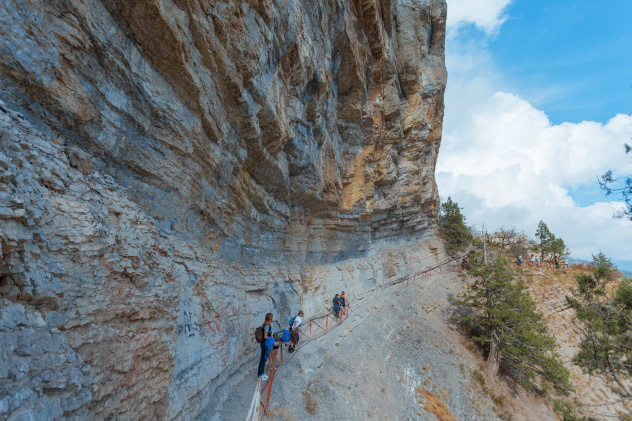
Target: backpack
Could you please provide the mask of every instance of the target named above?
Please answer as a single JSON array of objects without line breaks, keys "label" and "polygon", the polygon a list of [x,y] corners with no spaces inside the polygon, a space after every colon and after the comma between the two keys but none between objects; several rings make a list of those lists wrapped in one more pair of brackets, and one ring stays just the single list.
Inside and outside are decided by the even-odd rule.
[{"label": "backpack", "polygon": [[296,316],[295,316],[291,318],[289,322],[289,325],[290,329],[291,329],[294,323]]},{"label": "backpack", "polygon": [[255,339],[257,343],[262,343],[264,339],[264,336],[263,325],[261,326],[256,328],[255,331]]}]

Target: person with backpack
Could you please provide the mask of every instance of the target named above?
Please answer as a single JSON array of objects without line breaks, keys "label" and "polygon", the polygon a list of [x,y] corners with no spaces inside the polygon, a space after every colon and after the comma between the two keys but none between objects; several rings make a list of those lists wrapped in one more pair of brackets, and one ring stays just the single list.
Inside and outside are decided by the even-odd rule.
[{"label": "person with backpack", "polygon": [[273,321],[273,313],[266,313],[264,324],[260,327],[256,329],[255,334],[256,339],[261,345],[261,355],[258,370],[258,375],[264,382],[269,378],[265,373],[265,365],[267,358],[269,354],[269,348],[268,343],[272,342],[272,346],[274,343],[273,334],[271,325]]},{"label": "person with backpack", "polygon": [[336,294],[333,300],[333,306],[334,316],[337,321],[339,320],[340,309],[341,310],[342,309],[340,301],[339,294]]},{"label": "person with backpack", "polygon": [[467,258],[467,257],[464,256],[461,262],[461,269],[465,270],[469,270],[470,268],[470,264]]},{"label": "person with backpack", "polygon": [[521,255],[518,255],[518,257],[516,261],[518,266],[522,266],[523,260]]},{"label": "person with backpack", "polygon": [[287,352],[293,353],[295,350],[297,345],[300,338],[298,328],[302,322],[304,314],[302,310],[299,310],[298,315],[290,319],[289,326],[290,324],[290,335],[291,333],[290,345]]}]

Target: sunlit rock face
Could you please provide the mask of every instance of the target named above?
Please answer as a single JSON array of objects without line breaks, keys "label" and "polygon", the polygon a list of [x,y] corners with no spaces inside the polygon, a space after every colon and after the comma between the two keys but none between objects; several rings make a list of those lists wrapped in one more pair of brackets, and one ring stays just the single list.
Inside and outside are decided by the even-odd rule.
[{"label": "sunlit rock face", "polygon": [[[0,349],[0,381],[0,417],[22,412],[53,417],[194,418],[204,410],[214,389],[253,354],[252,329],[268,310],[283,318],[301,306],[314,315],[326,312],[330,294],[341,287],[358,295],[378,284],[407,274],[441,257],[428,238],[434,233],[438,199],[434,171],[441,135],[445,81],[444,50],[446,6],[444,1],[409,0],[303,1],[88,0],[70,1],[0,0],[0,241],[1,336],[12,345]],[[54,376],[43,357],[62,354]]]}]

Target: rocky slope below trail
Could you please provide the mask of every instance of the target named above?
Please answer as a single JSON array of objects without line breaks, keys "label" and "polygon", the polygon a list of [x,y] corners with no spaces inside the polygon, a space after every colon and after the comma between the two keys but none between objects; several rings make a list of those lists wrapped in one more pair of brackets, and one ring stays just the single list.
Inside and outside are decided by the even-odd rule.
[{"label": "rocky slope below trail", "polygon": [[444,49],[446,9],[445,1],[411,0],[260,0],[244,1],[118,0],[45,1],[0,0],[0,210],[0,416],[45,419],[194,419],[206,409],[218,386],[252,358],[252,330],[270,310],[282,321],[301,306],[309,315],[330,309],[333,294],[343,289],[353,296],[442,262],[445,256],[434,236],[438,201],[434,172],[441,134],[445,83]]},{"label": "rocky slope below trail", "polygon": [[628,404],[621,402],[620,398],[602,378],[584,373],[581,368],[572,363],[573,357],[577,354],[582,337],[581,332],[574,317],[574,311],[568,306],[565,296],[571,296],[576,285],[573,281],[574,277],[585,270],[580,268],[571,268],[566,270],[547,267],[535,267],[525,266],[522,278],[526,284],[530,286],[532,296],[537,302],[558,342],[561,360],[571,373],[571,382],[577,390],[573,397],[576,402],[575,409],[577,413],[597,419],[609,419],[616,418],[623,414],[632,413],[632,407]]}]

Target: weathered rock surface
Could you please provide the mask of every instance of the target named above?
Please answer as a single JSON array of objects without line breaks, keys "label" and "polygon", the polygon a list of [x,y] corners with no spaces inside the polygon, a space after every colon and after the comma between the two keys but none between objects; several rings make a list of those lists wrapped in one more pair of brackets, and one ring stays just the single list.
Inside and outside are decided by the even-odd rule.
[{"label": "weathered rock surface", "polygon": [[420,0],[292,1],[288,0],[235,2],[86,0],[49,2],[1,0],[0,5],[0,271],[2,356],[0,368],[0,418],[194,418],[203,411],[216,387],[256,353],[251,331],[270,310],[283,322],[300,304],[309,315],[327,311],[332,294],[344,288],[353,295],[411,273],[442,259],[441,249],[432,243],[438,201],[434,173],[443,116],[445,2]]}]

